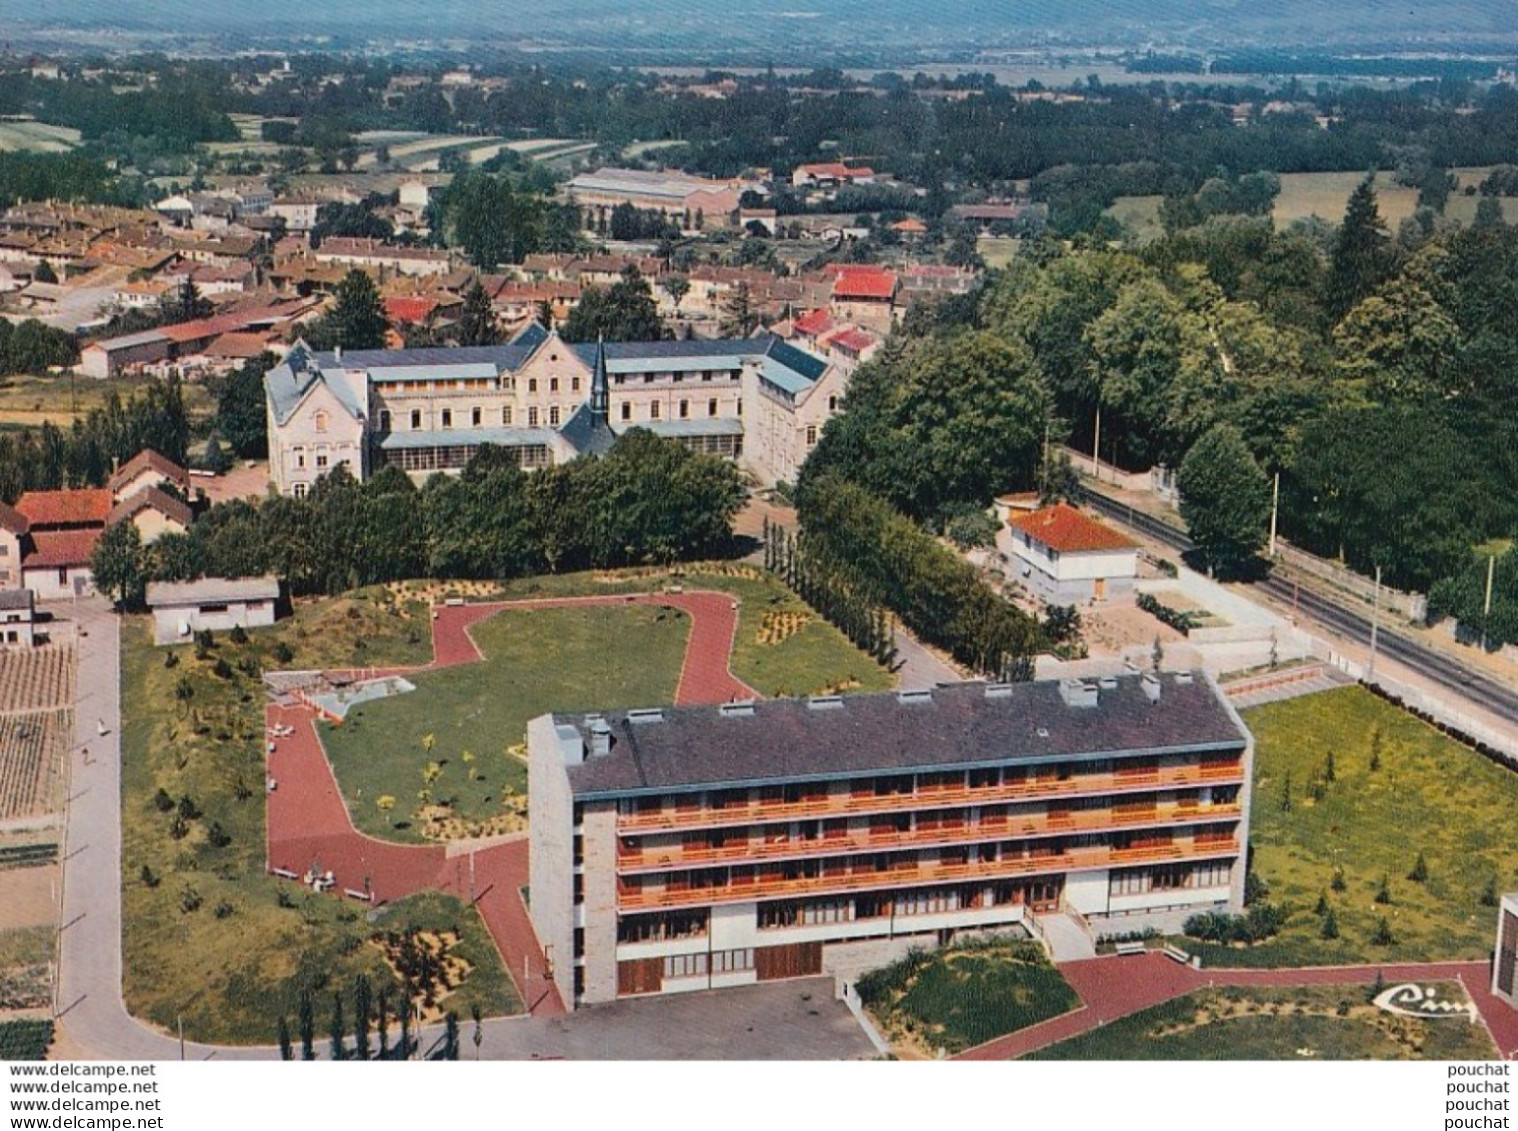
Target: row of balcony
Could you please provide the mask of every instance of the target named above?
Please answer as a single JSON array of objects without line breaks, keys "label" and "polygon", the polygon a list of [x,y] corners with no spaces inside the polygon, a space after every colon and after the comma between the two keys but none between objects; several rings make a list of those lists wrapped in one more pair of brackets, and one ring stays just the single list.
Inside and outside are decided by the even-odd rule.
[{"label": "row of balcony", "polygon": [[628,873],[749,861],[822,857],[905,848],[924,848],[1018,837],[1036,837],[1236,820],[1242,816],[1242,803],[1200,805],[1194,802],[1125,810],[1108,808],[1044,814],[980,816],[978,822],[923,823],[911,830],[877,829],[866,831],[829,830],[814,838],[795,838],[778,831],[767,837],[735,839],[719,846],[619,847],[617,865],[619,872]]},{"label": "row of balcony", "polygon": [[840,871],[808,877],[762,879],[752,874],[734,876],[729,883],[674,888],[646,886],[618,880],[617,906],[620,913],[752,901],[758,899],[836,894],[866,890],[969,881],[989,881],[1039,874],[1158,863],[1176,863],[1236,856],[1239,842],[1231,836],[1188,844],[1151,845],[1127,848],[1093,847],[985,862],[951,863],[904,861],[905,866],[881,870]]},{"label": "row of balcony", "polygon": [[935,809],[1042,799],[1151,791],[1156,789],[1244,783],[1244,766],[1242,760],[1213,764],[1197,764],[1151,769],[1146,771],[1076,774],[1062,780],[1053,777],[1020,779],[993,786],[920,787],[912,793],[876,794],[872,791],[839,793],[793,801],[749,799],[746,803],[712,806],[682,799],[675,806],[617,815],[618,833],[667,831],[786,821],[797,819]]}]

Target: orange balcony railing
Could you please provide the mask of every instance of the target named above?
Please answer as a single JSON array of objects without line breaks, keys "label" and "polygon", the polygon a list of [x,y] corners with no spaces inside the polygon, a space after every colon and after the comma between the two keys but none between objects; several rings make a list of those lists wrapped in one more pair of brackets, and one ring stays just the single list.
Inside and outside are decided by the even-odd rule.
[{"label": "orange balcony railing", "polygon": [[1086,810],[1062,814],[1037,814],[990,817],[982,816],[978,823],[919,827],[913,830],[860,830],[844,834],[803,839],[780,836],[730,841],[720,846],[680,846],[631,848],[618,850],[617,869],[625,873],[697,867],[749,861],[813,858],[898,849],[973,844],[1004,839],[1216,822],[1241,818],[1241,803],[1220,805],[1167,805],[1129,811]]},{"label": "orange balcony railing", "polygon": [[1202,842],[1148,846],[1123,849],[1097,848],[1011,858],[993,862],[945,863],[907,863],[906,867],[791,878],[739,878],[728,884],[669,888],[626,884],[619,880],[617,902],[619,911],[627,912],[742,902],[777,897],[799,897],[969,881],[979,882],[1102,867],[1118,867],[1160,862],[1167,863],[1231,856],[1238,852],[1237,840],[1230,838]]},{"label": "orange balcony railing", "polygon": [[756,800],[717,807],[692,804],[689,808],[666,808],[618,815],[617,830],[621,833],[670,831],[830,817],[925,810],[1043,799],[1127,793],[1218,784],[1242,784],[1245,776],[1242,761],[1209,766],[1197,765],[1174,767],[1137,774],[1079,774],[1063,781],[1052,778],[1019,780],[995,786],[922,788],[910,794],[837,793],[800,801]]}]

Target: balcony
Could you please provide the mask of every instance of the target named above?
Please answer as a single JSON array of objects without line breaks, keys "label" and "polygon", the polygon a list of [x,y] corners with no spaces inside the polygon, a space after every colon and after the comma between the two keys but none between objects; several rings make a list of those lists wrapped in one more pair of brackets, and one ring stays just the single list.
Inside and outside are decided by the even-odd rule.
[{"label": "balcony", "polygon": [[1060,814],[981,818],[978,823],[922,828],[907,832],[894,830],[862,831],[805,839],[778,837],[773,840],[738,840],[720,847],[619,849],[616,866],[622,874],[756,861],[813,858],[910,848],[926,848],[1006,839],[1237,820],[1243,815],[1240,802],[1223,805],[1164,805],[1124,812],[1105,809]]},{"label": "balcony", "polygon": [[993,787],[962,787],[922,788],[911,794],[831,794],[825,797],[793,802],[756,800],[720,808],[694,805],[687,809],[669,809],[617,815],[618,833],[673,831],[818,818],[927,810],[1054,798],[1066,798],[1245,782],[1243,761],[1213,766],[1190,765],[1140,773],[1075,775],[1063,781],[1026,779]]},{"label": "balcony", "polygon": [[623,913],[670,908],[714,905],[779,897],[787,898],[970,881],[989,881],[1079,870],[1198,860],[1237,855],[1239,848],[1236,838],[1226,837],[1190,844],[1172,844],[1121,849],[1087,848],[1056,854],[1033,855],[992,862],[972,862],[964,864],[910,864],[897,868],[795,878],[751,879],[724,884],[676,889],[627,887],[619,881],[617,907]]}]

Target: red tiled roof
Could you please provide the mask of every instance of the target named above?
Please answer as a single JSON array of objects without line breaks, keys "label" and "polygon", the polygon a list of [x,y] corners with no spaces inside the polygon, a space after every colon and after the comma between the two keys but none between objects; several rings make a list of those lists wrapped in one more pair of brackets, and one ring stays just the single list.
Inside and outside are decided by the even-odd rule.
[{"label": "red tiled roof", "polygon": [[236,360],[248,360],[259,356],[270,349],[272,344],[278,341],[278,335],[265,332],[229,332],[219,336],[205,349],[205,353],[212,357]]},{"label": "red tiled roof", "polygon": [[873,169],[869,167],[849,167],[841,163],[820,163],[800,166],[797,171],[813,176],[830,177],[837,179],[848,179],[862,177],[870,177],[874,175]]},{"label": "red tiled roof", "polygon": [[833,328],[834,324],[828,312],[824,309],[819,308],[803,315],[795,320],[794,327],[797,332],[809,336],[816,336],[824,333]]},{"label": "red tiled roof", "polygon": [[107,485],[113,494],[143,470],[152,470],[184,488],[188,488],[189,478],[186,470],[152,449],[143,449],[124,464],[113,474]]},{"label": "red tiled roof", "polygon": [[31,534],[32,550],[23,557],[22,568],[56,568],[89,565],[94,548],[102,532],[100,529],[45,532]]},{"label": "red tiled roof", "polygon": [[877,270],[841,272],[833,285],[833,297],[848,299],[877,299],[890,300],[894,296],[897,280],[893,272]]},{"label": "red tiled roof", "polygon": [[929,229],[921,220],[910,217],[890,225],[893,231],[908,233],[924,233]]},{"label": "red tiled roof", "polygon": [[422,324],[438,309],[439,304],[435,299],[418,297],[392,297],[384,299],[383,306],[386,317],[393,323]]},{"label": "red tiled roof", "polygon": [[856,328],[850,327],[832,336],[830,344],[837,345],[856,354],[868,349],[878,341],[875,337]]},{"label": "red tiled roof", "polygon": [[1061,503],[1034,512],[1010,517],[1008,523],[1010,527],[1024,531],[1033,539],[1053,549],[1063,553],[1117,550],[1136,548],[1136,543],[1109,527],[1088,517],[1074,507]]},{"label": "red tiled roof", "polygon": [[103,525],[114,504],[111,490],[102,488],[26,492],[17,501],[15,509],[25,516],[31,528],[57,526]]},{"label": "red tiled roof", "polygon": [[0,501],[0,527],[17,535],[25,534],[29,526],[26,517],[14,508]]},{"label": "red tiled roof", "polygon": [[131,518],[144,509],[152,508],[170,520],[187,527],[193,519],[193,513],[188,505],[156,487],[150,486],[142,489],[114,507],[108,516],[107,525],[114,526],[119,522]]}]

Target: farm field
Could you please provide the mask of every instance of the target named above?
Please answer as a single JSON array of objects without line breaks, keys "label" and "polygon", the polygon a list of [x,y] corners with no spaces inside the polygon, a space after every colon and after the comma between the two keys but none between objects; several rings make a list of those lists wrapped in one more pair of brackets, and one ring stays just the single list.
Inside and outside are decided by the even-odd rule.
[{"label": "farm field", "polygon": [[[1269,887],[1268,900],[1290,912],[1285,927],[1276,938],[1247,949],[1186,941],[1208,966],[1291,966],[1487,958],[1491,946],[1492,892],[1512,890],[1518,880],[1518,778],[1359,687],[1348,687],[1250,709],[1242,713],[1257,742],[1251,838],[1256,875]],[[1338,938],[1325,939],[1319,900],[1333,912]],[[1383,919],[1393,939],[1389,945],[1372,942]],[[1415,880],[1421,856],[1427,878]],[[1376,901],[1384,881],[1389,902]]]},{"label": "farm field", "polygon": [[964,940],[931,954],[916,950],[894,964],[862,976],[856,984],[862,1000],[881,1023],[883,1035],[907,1055],[935,1056],[940,1048],[950,1055],[1067,1012],[1078,1004],[1077,996],[1035,943],[993,938]]},{"label": "farm field", "polygon": [[9,118],[0,121],[0,152],[11,151],[24,151],[48,153],[70,152],[80,144],[81,134],[79,130],[68,127],[45,124],[34,120]]},{"label": "farm field", "polygon": [[[1362,172],[1334,172],[1330,173],[1290,173],[1281,175],[1282,189],[1274,207],[1273,218],[1278,228],[1315,216],[1336,224],[1341,221],[1350,195],[1364,177]],[[1106,212],[1122,223],[1142,243],[1163,234],[1159,216],[1161,196],[1120,197]],[[1388,171],[1378,172],[1374,184],[1382,219],[1393,232],[1402,220],[1412,215],[1416,206],[1417,190],[1396,185]],[[1444,214],[1449,218],[1469,225],[1473,220],[1480,197],[1463,195],[1464,188],[1477,186],[1491,170],[1487,168],[1464,168],[1454,170],[1460,186],[1450,197]],[[1501,198],[1507,222],[1518,222],[1518,199]]]},{"label": "farm field", "polygon": [[[144,383],[140,380],[122,379],[99,380],[83,377],[18,375],[0,379],[0,425],[37,427],[47,420],[65,427],[95,408],[104,406],[113,393],[125,401]],[[214,402],[203,386],[188,383],[183,389],[187,410],[193,420],[207,419],[214,412]]]},{"label": "farm field", "polygon": [[[529,719],[546,712],[655,706],[673,701],[689,632],[689,618],[680,610],[642,606],[505,610],[474,626],[472,636],[486,658],[481,662],[411,675],[416,691],[354,707],[341,725],[322,725],[322,738],[356,827],[372,836],[407,842],[423,842],[424,815],[434,815],[452,835],[474,836],[517,831],[525,826],[526,765],[520,754]],[[389,797],[394,807],[382,811],[376,802]]]},{"label": "farm field", "polygon": [[[347,666],[357,652],[376,664],[414,664],[430,659],[430,639],[380,591],[361,591],[344,598],[300,603],[294,618],[250,633],[242,646],[219,634],[207,659],[196,659],[194,645],[155,648],[146,618],[130,618],[122,625],[122,841],[124,996],[132,1013],[169,1031],[181,1013],[189,1039],[236,1043],[272,1043],[280,1014],[293,1019],[302,987],[317,992],[317,1030],[324,1032],[331,994],[364,973],[378,986],[394,984],[378,948],[366,945],[380,924],[367,923],[362,908],[336,897],[296,889],[266,875],[263,791],[263,688],[244,668]],[[475,914],[457,901],[407,911],[400,902],[387,909],[386,930],[460,929],[467,942]],[[232,664],[232,678],[219,679],[211,669],[218,656]],[[290,665],[272,658],[278,643],[294,650]],[[498,991],[490,991],[501,1012],[508,1011]],[[488,955],[481,955],[475,969],[488,970]]]},{"label": "farm field", "polygon": [[[1483,1027],[1460,1018],[1423,1020],[1389,1014],[1369,1004],[1364,986],[1211,989],[1184,996],[1027,1055],[1026,1060],[1165,1060],[1186,1061],[1319,1059],[1326,1060],[1488,1060],[1497,1055]],[[1458,982],[1436,985],[1440,999],[1458,1002],[1466,999]]]},{"label": "farm field", "polygon": [[0,650],[0,821],[42,817],[61,809],[66,756],[72,742],[75,657],[72,643],[59,642],[30,648]]}]

